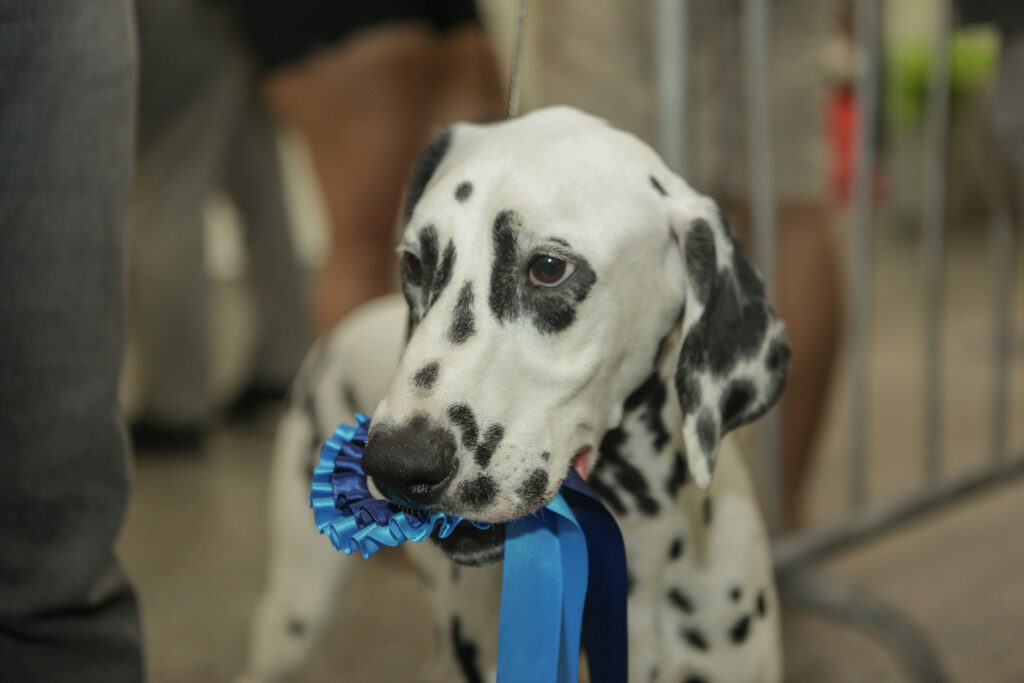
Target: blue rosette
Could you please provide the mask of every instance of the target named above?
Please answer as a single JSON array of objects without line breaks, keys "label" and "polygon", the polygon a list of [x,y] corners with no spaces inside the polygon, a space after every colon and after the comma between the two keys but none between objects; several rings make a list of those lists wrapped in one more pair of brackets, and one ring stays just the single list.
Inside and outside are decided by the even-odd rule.
[{"label": "blue rosette", "polygon": [[394,547],[406,541],[421,542],[429,538],[436,527],[441,538],[449,536],[460,522],[467,521],[482,529],[490,526],[454,515],[400,508],[393,503],[373,497],[368,487],[367,476],[362,468],[361,461],[368,437],[370,417],[357,412],[355,425],[341,424],[323,446],[320,460],[313,473],[310,502],[318,531],[328,536],[335,549],[350,554],[358,551],[365,557],[369,557],[384,547]]}]

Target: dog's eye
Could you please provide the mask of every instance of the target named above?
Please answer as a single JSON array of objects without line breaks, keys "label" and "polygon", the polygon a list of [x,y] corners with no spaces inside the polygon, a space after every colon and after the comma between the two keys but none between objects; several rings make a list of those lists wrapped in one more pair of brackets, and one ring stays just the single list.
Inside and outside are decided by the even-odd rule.
[{"label": "dog's eye", "polygon": [[535,286],[548,288],[555,287],[565,282],[575,271],[576,267],[573,263],[548,255],[539,255],[531,261],[528,273],[529,283]]},{"label": "dog's eye", "polygon": [[407,281],[415,285],[420,284],[423,276],[423,271],[421,261],[414,255],[408,252],[403,255],[402,262],[402,267]]}]

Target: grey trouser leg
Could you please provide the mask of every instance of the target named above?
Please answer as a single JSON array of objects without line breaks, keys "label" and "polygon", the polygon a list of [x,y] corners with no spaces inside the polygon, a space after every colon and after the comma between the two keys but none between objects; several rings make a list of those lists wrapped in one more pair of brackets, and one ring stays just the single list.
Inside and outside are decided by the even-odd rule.
[{"label": "grey trouser leg", "polygon": [[[175,114],[153,140],[141,139],[134,209],[130,266],[131,274],[129,296],[142,362],[142,414],[165,423],[199,427],[209,419],[212,409],[209,350],[209,283],[204,266],[203,204],[221,184],[231,137],[238,124],[248,81],[244,60],[237,53],[218,63],[210,63],[208,72],[176,104]],[[143,97],[151,83],[144,82]],[[152,73],[141,78],[160,78]]]},{"label": "grey trouser leg", "polygon": [[117,388],[122,348],[122,237],[130,193],[133,132],[134,36],[128,0],[0,0],[0,681],[135,681],[143,679],[139,621],[134,593],[110,551],[120,526],[129,486],[126,444],[118,415]]},{"label": "grey trouser leg", "polygon": [[137,327],[143,374],[141,413],[151,419],[184,426],[201,425],[209,419],[213,407],[210,389],[209,286],[204,268],[203,204],[217,191],[227,189],[244,220],[260,327],[252,372],[254,380],[288,385],[310,341],[307,299],[290,237],[274,129],[257,98],[254,73],[221,7],[196,0],[138,0],[142,65],[139,169],[132,251],[131,308]]}]

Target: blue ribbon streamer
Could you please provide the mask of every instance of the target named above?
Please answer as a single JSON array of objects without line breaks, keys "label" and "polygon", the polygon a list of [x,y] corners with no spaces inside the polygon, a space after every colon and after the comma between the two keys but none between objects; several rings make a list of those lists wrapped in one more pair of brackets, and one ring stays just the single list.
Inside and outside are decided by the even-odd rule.
[{"label": "blue ribbon streamer", "polygon": [[[627,680],[628,662],[625,550],[616,521],[575,471],[571,469],[559,493],[545,506],[531,515],[506,523],[498,656],[498,683],[577,683],[581,637],[588,655],[591,683],[623,683]],[[396,546],[406,540],[423,541],[437,528],[440,537],[447,537],[461,521],[469,521],[480,528],[489,527],[454,515],[401,509],[371,496],[360,463],[371,419],[358,413],[356,427],[341,424],[324,446],[313,479],[310,501],[319,531],[328,535],[335,548],[350,553],[358,551],[366,558],[385,546]]]}]

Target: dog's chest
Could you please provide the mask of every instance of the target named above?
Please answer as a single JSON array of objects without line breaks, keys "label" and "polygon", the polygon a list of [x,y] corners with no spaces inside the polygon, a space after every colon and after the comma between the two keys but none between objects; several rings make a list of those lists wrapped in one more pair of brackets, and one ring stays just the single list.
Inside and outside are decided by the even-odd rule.
[{"label": "dog's chest", "polygon": [[729,453],[708,492],[701,491],[686,475],[685,459],[669,433],[679,433],[671,422],[674,409],[653,383],[648,395],[626,413],[621,427],[610,431],[603,441],[599,464],[588,481],[615,514],[626,544],[629,583],[630,680],[758,680],[779,667],[772,659],[779,639],[767,544],[753,492],[738,453]]}]

